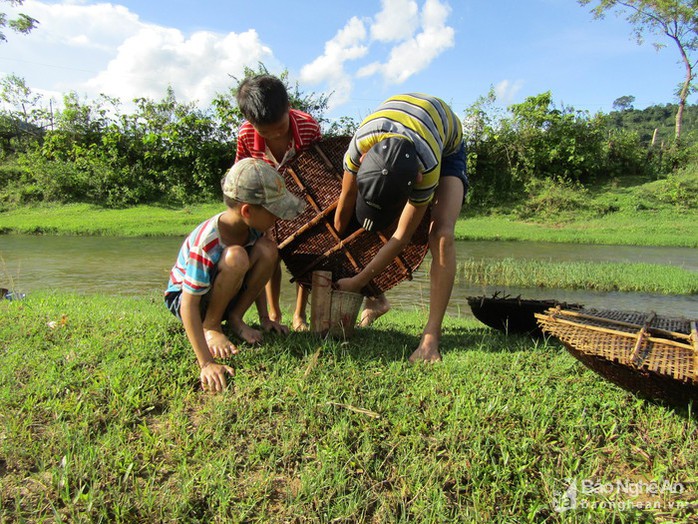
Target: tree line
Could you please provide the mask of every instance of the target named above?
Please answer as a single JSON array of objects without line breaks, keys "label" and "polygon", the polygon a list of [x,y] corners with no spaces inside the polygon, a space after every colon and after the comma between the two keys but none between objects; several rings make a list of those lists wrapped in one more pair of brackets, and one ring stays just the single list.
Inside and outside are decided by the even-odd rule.
[{"label": "tree line", "polygon": [[[136,99],[135,110],[125,112],[119,100],[104,96],[88,101],[73,93],[65,94],[61,110],[53,110],[28,88],[22,79],[10,75],[0,81],[0,96],[5,105],[0,112],[0,210],[29,204],[87,202],[109,207],[120,207],[148,203],[183,205],[220,199],[220,177],[234,161],[237,130],[243,119],[234,102],[238,81],[226,92],[218,95],[207,109],[179,102],[172,87],[161,100]],[[683,140],[650,144],[647,138],[666,116],[667,111],[645,110],[639,113],[627,107],[604,116],[557,105],[548,91],[506,108],[498,106],[493,91],[475,101],[462,116],[471,184],[469,199],[472,208],[485,209],[524,198],[546,184],[594,184],[607,179],[630,176],[655,179],[668,174],[690,161],[692,149],[691,132],[685,132]],[[292,106],[312,114],[321,123],[325,135],[349,135],[359,124],[349,117],[331,122],[325,117],[329,95],[302,92],[297,85],[290,85],[286,71],[280,75],[287,86]],[[257,70],[245,69],[245,76],[267,72],[262,64]],[[687,119],[686,130],[694,126],[694,119]]]},{"label": "tree line", "polygon": [[[646,145],[657,144],[668,144],[675,139],[675,119],[679,104],[671,103],[659,105],[653,105],[643,109],[636,109],[630,104],[609,113],[609,126],[617,128],[637,132],[642,143]],[[684,136],[683,142],[692,137],[698,129],[698,104],[687,104],[684,109],[682,120],[682,124]],[[628,99],[634,99],[634,97],[621,97]]]}]

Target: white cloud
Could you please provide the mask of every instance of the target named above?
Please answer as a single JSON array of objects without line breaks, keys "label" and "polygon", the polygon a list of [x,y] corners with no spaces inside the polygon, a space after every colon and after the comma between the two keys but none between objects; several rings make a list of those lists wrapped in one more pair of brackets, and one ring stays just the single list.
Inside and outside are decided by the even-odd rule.
[{"label": "white cloud", "polygon": [[503,80],[494,86],[494,89],[497,101],[505,105],[511,104],[515,99],[517,95],[522,88],[524,84],[522,80],[511,81],[509,80]]},{"label": "white cloud", "polygon": [[124,41],[119,47],[116,55],[102,72],[84,83],[87,91],[118,95],[128,100],[139,97],[162,98],[168,85],[173,85],[177,99],[208,103],[217,92],[223,92],[233,82],[228,74],[239,75],[246,65],[253,66],[259,62],[269,63],[272,56],[271,50],[261,42],[255,30],[249,30],[241,34],[230,33],[224,37],[214,33],[199,31],[186,38],[179,30],[144,24],[138,32]]},{"label": "white cloud", "polygon": [[[134,32],[141,23],[137,15],[123,6],[106,3],[83,5],[74,2],[54,3],[47,3],[31,0],[26,0],[23,5],[14,8],[15,12],[24,12],[39,21],[39,25],[23,43],[26,45],[51,43],[57,45],[76,45],[105,50],[113,50],[115,46],[130,34]],[[15,42],[21,37],[14,37]]]},{"label": "white cloud", "polygon": [[[440,0],[425,0],[420,13],[416,0],[382,0],[382,10],[375,15],[370,26],[370,39],[366,43],[366,32],[363,22],[355,17],[331,40],[326,43],[324,54],[302,68],[301,79],[306,82],[315,84],[323,82],[328,83],[328,91],[334,93],[330,101],[333,107],[340,105],[348,99],[352,89],[353,77],[365,77],[380,75],[387,84],[399,84],[428,67],[437,56],[455,45],[455,30],[446,24],[451,11],[449,5]],[[388,51],[384,61],[377,60],[357,67],[356,71],[347,73],[347,62],[361,58],[368,54],[372,42],[394,44]],[[371,51],[378,53],[383,49],[375,49]]]},{"label": "white cloud", "polygon": [[363,22],[356,17],[352,17],[347,23],[330,41],[326,42],[323,55],[318,57],[310,63],[302,67],[300,74],[301,81],[315,84],[326,82],[329,86],[329,91],[333,93],[330,101],[333,107],[339,105],[347,100],[351,91],[351,79],[344,66],[346,61],[358,59],[366,55],[368,48],[361,43],[366,39],[366,29]]},{"label": "white cloud", "polygon": [[1,50],[11,58],[0,60],[0,74],[17,73],[37,92],[53,93],[57,99],[68,91],[74,90],[89,97],[95,97],[101,93],[120,98],[124,104],[129,104],[133,98],[145,97],[160,99],[165,95],[168,85],[172,85],[178,100],[185,102],[196,101],[207,105],[216,93],[227,90],[234,82],[229,75],[240,76],[245,66],[254,67],[262,61],[271,71],[276,64],[271,49],[263,43],[255,30],[224,34],[200,31],[185,36],[180,30],[145,23],[125,7],[108,3],[84,5],[76,0],[55,4],[28,0],[18,9],[40,21],[38,28],[27,37],[11,34]]},{"label": "white cloud", "polygon": [[421,13],[421,32],[392,48],[385,63],[374,62],[359,69],[357,76],[364,77],[380,73],[388,84],[400,84],[413,75],[425,69],[441,53],[455,45],[455,31],[445,23],[451,11],[448,5],[437,0],[426,0]]},{"label": "white cloud", "polygon": [[370,31],[372,40],[383,42],[399,41],[411,37],[419,26],[418,11],[418,6],[415,0],[382,0],[383,9],[375,17],[374,22],[371,26]]},{"label": "white cloud", "polygon": [[[231,87],[234,81],[231,76],[239,77],[246,66],[254,68],[261,62],[271,71],[284,69],[256,29],[224,34],[210,31],[183,32],[177,29],[144,22],[135,12],[114,3],[79,0],[27,0],[20,6],[5,6],[6,13],[24,12],[40,21],[39,27],[28,36],[8,34],[8,41],[0,47],[0,75],[15,74],[23,78],[34,92],[49,94],[58,101],[70,90],[91,99],[102,93],[121,99],[123,104],[129,104],[133,98],[145,97],[159,99],[165,95],[168,85],[174,87],[178,101],[208,104],[214,95]],[[436,57],[454,44],[454,30],[446,24],[451,11],[444,0],[381,0],[381,8],[372,16],[351,18],[325,45],[321,54],[301,68],[299,80],[310,85],[324,84],[321,90],[331,94],[330,109],[335,109],[350,98],[356,76],[372,76],[383,79],[385,84],[398,84],[429,66]],[[366,58],[370,51],[373,55],[370,63]]]}]

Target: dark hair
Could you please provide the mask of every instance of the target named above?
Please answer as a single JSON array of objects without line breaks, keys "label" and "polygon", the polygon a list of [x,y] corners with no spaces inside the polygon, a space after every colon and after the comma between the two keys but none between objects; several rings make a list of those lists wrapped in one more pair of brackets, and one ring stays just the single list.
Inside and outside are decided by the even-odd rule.
[{"label": "dark hair", "polygon": [[223,195],[223,201],[226,206],[227,207],[233,209],[237,208],[240,203],[240,202],[237,201],[231,198],[226,195]]},{"label": "dark hair", "polygon": [[243,116],[253,125],[267,125],[276,123],[281,119],[289,108],[289,99],[285,85],[276,77],[266,74],[244,78],[239,86],[236,95],[238,106]]}]

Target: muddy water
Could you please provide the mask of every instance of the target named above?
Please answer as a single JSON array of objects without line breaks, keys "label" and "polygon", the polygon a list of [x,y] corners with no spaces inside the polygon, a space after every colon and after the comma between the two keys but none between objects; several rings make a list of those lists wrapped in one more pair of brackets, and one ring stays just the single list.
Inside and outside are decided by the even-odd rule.
[{"label": "muddy water", "polygon": [[[0,287],[12,287],[27,294],[37,290],[58,289],[77,292],[132,295],[161,292],[165,287],[170,269],[182,239],[173,237],[145,238],[64,237],[8,235],[0,237]],[[617,246],[584,246],[568,244],[519,242],[458,242],[458,257],[480,259],[523,258],[536,260],[618,262],[641,262],[674,265],[698,272],[698,250],[689,248]],[[580,303],[590,307],[655,311],[660,314],[698,317],[698,296],[672,296],[579,290],[527,289],[495,287],[474,287],[456,281],[449,308],[449,315],[471,316],[466,297],[472,295],[490,294],[496,291],[526,298],[549,299]],[[428,301],[428,257],[412,281],[403,283],[388,292],[388,297],[397,309],[424,310]],[[295,291],[285,275],[282,293],[282,304],[290,310]]]}]

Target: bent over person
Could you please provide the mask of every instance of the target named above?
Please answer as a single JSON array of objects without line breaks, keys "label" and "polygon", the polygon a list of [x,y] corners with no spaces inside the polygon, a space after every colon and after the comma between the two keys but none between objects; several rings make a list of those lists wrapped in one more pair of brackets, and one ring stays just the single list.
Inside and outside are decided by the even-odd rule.
[{"label": "bent over person", "polygon": [[[387,267],[405,248],[424,217],[428,206],[432,205],[429,233],[429,247],[431,254],[429,315],[418,346],[408,360],[434,362],[442,359],[439,347],[443,320],[453,287],[456,268],[454,229],[468,189],[468,182],[461,122],[449,106],[441,99],[425,94],[411,93],[391,97],[365,118],[353,136],[344,158],[344,172],[341,192],[335,216],[335,228],[340,232],[345,231],[354,213],[362,228],[371,231],[384,229],[398,221],[395,231],[369,264],[354,277],[338,280],[337,285],[340,290],[358,292]],[[368,298],[359,325],[368,326],[391,307],[384,295]]]}]

